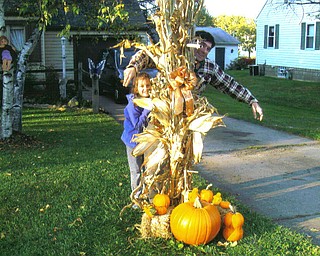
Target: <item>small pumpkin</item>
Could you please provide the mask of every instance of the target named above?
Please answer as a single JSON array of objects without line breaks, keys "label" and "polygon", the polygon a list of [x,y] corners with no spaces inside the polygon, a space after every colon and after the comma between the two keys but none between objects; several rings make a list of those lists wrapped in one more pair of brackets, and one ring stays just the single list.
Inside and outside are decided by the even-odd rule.
[{"label": "small pumpkin", "polygon": [[228,201],[221,201],[219,206],[224,209],[229,209],[230,205],[230,202]]},{"label": "small pumpkin", "polygon": [[234,207],[230,205],[231,212],[226,213],[226,214],[224,218],[224,223],[223,236],[227,241],[234,242],[239,240],[243,238],[243,233],[244,218],[242,214],[236,211],[235,207]]},{"label": "small pumpkin", "polygon": [[214,194],[210,188],[212,185],[213,184],[209,184],[206,188],[207,189],[202,189],[200,193],[200,200],[205,201],[209,203],[211,203],[213,199]]},{"label": "small pumpkin", "polygon": [[167,213],[167,209],[170,205],[170,199],[168,195],[164,194],[156,194],[154,198],[153,199],[153,203],[154,207],[156,210],[157,214],[162,215]]},{"label": "small pumpkin", "polygon": [[183,203],[174,208],[171,214],[170,219],[170,225],[171,231],[175,238],[179,241],[181,241],[187,244],[194,245],[205,244],[211,241],[218,233],[220,229],[221,223],[221,217],[219,212],[215,206],[203,201],[201,203],[198,196],[193,203],[189,201],[190,202]]},{"label": "small pumpkin", "polygon": [[164,194],[156,194],[153,199],[153,205],[156,207],[164,207],[168,208],[170,205],[170,199],[168,195]]}]

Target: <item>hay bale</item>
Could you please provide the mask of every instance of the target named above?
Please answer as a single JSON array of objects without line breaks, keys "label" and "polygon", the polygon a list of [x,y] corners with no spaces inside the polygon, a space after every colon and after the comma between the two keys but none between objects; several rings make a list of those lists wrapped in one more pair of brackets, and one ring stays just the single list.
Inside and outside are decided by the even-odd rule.
[{"label": "hay bale", "polygon": [[141,234],[141,237],[144,238],[150,238],[151,236],[151,219],[153,219],[146,214],[145,212],[142,216],[141,225],[139,226],[139,230]]},{"label": "hay bale", "polygon": [[170,215],[173,208],[174,207],[169,207],[167,213],[163,215],[154,215],[151,219],[145,212],[142,216],[142,218],[140,228],[141,237],[144,238],[158,237],[167,239],[172,237],[172,235],[170,229]]}]

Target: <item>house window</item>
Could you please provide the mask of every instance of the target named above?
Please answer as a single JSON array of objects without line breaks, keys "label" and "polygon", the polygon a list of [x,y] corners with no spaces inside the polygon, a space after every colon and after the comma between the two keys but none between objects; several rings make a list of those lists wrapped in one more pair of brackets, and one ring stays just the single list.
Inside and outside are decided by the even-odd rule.
[{"label": "house window", "polygon": [[314,24],[307,24],[306,31],[306,48],[314,48],[314,34],[315,30],[314,28]]},{"label": "house window", "polygon": [[274,47],[274,45],[275,31],[274,26],[270,26],[268,30],[268,47]]},{"label": "house window", "polygon": [[266,25],[265,24],[264,35],[264,48],[270,48],[279,49],[279,39],[280,25],[278,24],[270,26]]},{"label": "house window", "polygon": [[303,50],[307,49],[320,50],[320,22],[316,22],[315,24],[308,24],[303,22],[302,24],[301,22],[301,40],[300,49]]},{"label": "house window", "polygon": [[14,48],[18,51],[21,51],[25,41],[25,33],[24,28],[16,27],[11,27],[10,30],[10,42]]}]

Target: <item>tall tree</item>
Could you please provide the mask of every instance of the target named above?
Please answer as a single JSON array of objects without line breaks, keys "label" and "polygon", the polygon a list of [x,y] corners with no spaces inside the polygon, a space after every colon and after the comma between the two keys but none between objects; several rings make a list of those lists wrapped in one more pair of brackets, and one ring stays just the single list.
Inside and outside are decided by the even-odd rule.
[{"label": "tall tree", "polygon": [[[13,100],[13,71],[12,64],[10,70],[1,70],[2,72],[3,89],[2,102],[1,126],[0,138],[7,138],[11,136],[12,132],[12,117],[11,112],[12,114]],[[5,28],[4,11],[4,0],[0,0],[0,36],[4,35]]]},{"label": "tall tree", "polygon": [[249,58],[251,53],[255,48],[256,44],[256,25],[253,19],[248,18],[241,16],[230,16],[222,15],[213,19],[214,21],[214,26],[219,27],[238,39],[241,43],[241,47],[243,50],[248,52]]},{"label": "tall tree", "polygon": [[274,7],[274,9],[286,7],[292,8],[294,11],[294,7],[297,6],[308,6],[306,5],[318,6],[318,9],[310,13],[307,13],[306,15],[320,19],[320,1],[318,0],[285,0],[281,2],[276,0],[268,0],[268,3],[273,5]]},{"label": "tall tree", "polygon": [[206,7],[204,6],[203,6],[200,11],[198,15],[197,22],[197,24],[196,25],[201,27],[210,26],[214,26],[213,20],[213,16],[210,15]]}]

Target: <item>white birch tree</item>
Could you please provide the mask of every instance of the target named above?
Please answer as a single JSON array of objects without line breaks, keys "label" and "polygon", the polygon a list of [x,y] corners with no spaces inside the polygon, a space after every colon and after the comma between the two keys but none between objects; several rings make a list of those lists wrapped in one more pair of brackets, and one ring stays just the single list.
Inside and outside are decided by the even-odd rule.
[{"label": "white birch tree", "polygon": [[17,64],[16,81],[14,86],[14,90],[13,101],[14,103],[12,107],[13,119],[12,126],[13,130],[18,132],[22,132],[22,113],[24,89],[25,79],[27,67],[27,57],[32,53],[38,42],[42,34],[42,30],[38,28],[35,28],[31,36],[28,40],[24,45],[19,55]]},{"label": "white birch tree", "polygon": [[[3,139],[9,138],[12,134],[12,117],[13,95],[13,65],[11,65],[11,67],[9,71],[3,71],[2,73],[3,89],[2,102],[1,125],[1,129],[0,138]],[[0,0],[0,36],[4,35],[5,28],[4,11],[4,0]]]}]

